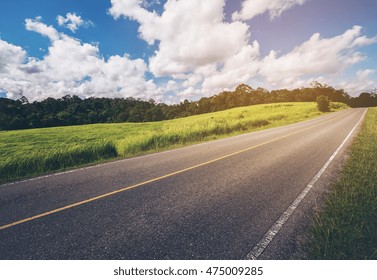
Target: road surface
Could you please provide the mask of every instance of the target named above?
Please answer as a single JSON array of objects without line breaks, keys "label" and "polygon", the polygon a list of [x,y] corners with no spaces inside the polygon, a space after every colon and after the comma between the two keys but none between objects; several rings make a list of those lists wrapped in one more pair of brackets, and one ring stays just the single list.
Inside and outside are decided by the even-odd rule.
[{"label": "road surface", "polygon": [[[123,160],[0,186],[0,259],[244,259],[248,256],[316,175],[342,143],[346,145],[339,150],[337,158],[342,155],[356,133],[366,109],[349,109],[296,124],[238,136],[155,154]],[[315,200],[317,196],[309,195],[302,200],[310,199]],[[329,164],[329,171],[336,164],[335,160]],[[310,193],[316,193],[316,183]],[[285,223],[280,230],[287,231]],[[275,240],[284,239],[277,234]],[[271,247],[267,243],[265,252]]]}]

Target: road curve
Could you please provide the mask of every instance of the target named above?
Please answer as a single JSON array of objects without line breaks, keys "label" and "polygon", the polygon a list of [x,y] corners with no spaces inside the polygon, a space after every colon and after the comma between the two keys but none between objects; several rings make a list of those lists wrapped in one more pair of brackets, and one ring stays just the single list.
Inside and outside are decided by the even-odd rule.
[{"label": "road curve", "polygon": [[349,109],[311,120],[287,126],[252,133],[136,158],[123,160],[0,186],[0,259],[244,259],[308,184],[350,133],[365,113],[365,109]]}]

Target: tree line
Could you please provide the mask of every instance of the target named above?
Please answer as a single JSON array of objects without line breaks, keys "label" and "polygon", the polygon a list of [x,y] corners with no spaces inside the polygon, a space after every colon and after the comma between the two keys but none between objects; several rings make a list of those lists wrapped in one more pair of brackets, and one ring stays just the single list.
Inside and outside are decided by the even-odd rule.
[{"label": "tree line", "polygon": [[345,103],[352,107],[366,107],[377,106],[377,93],[363,93],[356,97],[352,97],[343,90],[337,90],[330,86],[315,83],[312,87],[291,90],[283,89],[269,91],[263,88],[253,88],[244,84],[239,85],[234,91],[225,91],[211,97],[204,97],[197,101],[185,101],[178,104],[170,105],[162,103],[157,103],[152,99],[148,101],[131,98],[94,98],[82,99],[77,96],[68,95],[58,99],[48,98],[42,101],[29,102],[26,97],[15,100],[0,97],[0,130],[9,130],[33,128],[101,123],[140,122],[158,121],[206,113],[229,109],[237,107],[261,104],[283,102],[315,102],[319,96],[326,96],[332,101]]}]

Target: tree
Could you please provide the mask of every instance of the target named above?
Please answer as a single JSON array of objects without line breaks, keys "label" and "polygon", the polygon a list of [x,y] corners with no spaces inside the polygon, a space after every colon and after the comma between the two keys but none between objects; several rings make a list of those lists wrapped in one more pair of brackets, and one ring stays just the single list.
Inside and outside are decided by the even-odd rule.
[{"label": "tree", "polygon": [[164,120],[224,110],[236,107],[279,102],[317,102],[319,111],[329,111],[330,100],[334,102],[343,102],[353,107],[368,106],[377,106],[377,89],[370,92],[363,93],[358,97],[351,97],[343,90],[337,90],[330,86],[314,82],[310,88],[301,88],[292,90],[282,89],[269,91],[259,87],[255,89],[242,83],[233,91],[226,90],[210,97],[203,97],[197,101],[185,100],[178,104],[169,105],[156,103],[153,99],[146,101],[132,97],[124,98],[93,98],[82,99],[77,96],[66,95],[58,99],[50,98],[40,101],[29,102],[26,97],[15,100],[0,97],[0,130],[8,130],[26,128],[32,128],[100,123],[127,122],[140,122]]},{"label": "tree", "polygon": [[160,121],[164,119],[164,115],[162,110],[161,107],[157,106],[154,106],[147,110],[144,121]]},{"label": "tree", "polygon": [[316,98],[317,103],[317,107],[319,111],[324,112],[329,112],[330,110],[330,102],[328,97],[323,95],[321,95]]}]

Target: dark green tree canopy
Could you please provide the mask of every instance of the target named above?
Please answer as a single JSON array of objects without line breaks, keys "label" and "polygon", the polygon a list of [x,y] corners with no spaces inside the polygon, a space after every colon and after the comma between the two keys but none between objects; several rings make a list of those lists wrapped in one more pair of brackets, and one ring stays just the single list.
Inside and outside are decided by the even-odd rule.
[{"label": "dark green tree canopy", "polygon": [[153,99],[147,101],[131,98],[94,98],[82,99],[77,96],[68,95],[58,99],[48,98],[42,101],[30,103],[26,97],[15,100],[0,97],[0,130],[7,130],[59,126],[103,123],[126,122],[141,122],[158,121],[229,109],[231,108],[259,104],[282,102],[316,102],[319,96],[323,96],[334,102],[342,102],[354,107],[362,107],[377,106],[377,92],[367,93],[362,93],[359,97],[353,98],[342,90],[337,90],[332,87],[318,83],[313,83],[311,87],[291,90],[283,89],[269,91],[263,88],[253,88],[244,84],[239,85],[234,91],[225,91],[211,97],[204,97],[197,101],[191,101],[185,100],[179,104],[169,105],[156,103]]}]

